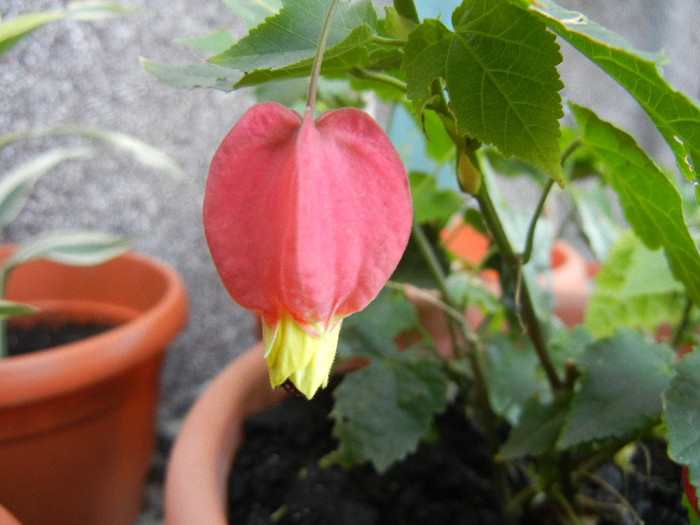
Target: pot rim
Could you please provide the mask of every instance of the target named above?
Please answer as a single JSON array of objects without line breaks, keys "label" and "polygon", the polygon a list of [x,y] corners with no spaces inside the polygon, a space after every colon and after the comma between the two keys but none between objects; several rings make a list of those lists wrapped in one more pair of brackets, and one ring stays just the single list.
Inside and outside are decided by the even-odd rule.
[{"label": "pot rim", "polygon": [[[187,300],[185,286],[179,274],[167,264],[153,258],[131,252],[127,252],[107,263],[115,263],[159,274],[163,284],[162,293],[153,303],[141,309],[117,308],[122,316],[133,317],[112,329],[80,341],[24,355],[10,357],[0,361],[0,403],[4,406],[21,405],[61,394],[96,383],[119,374],[161,353],[184,324],[187,313]],[[66,311],[75,310],[76,305],[90,305],[90,301],[67,301],[55,300],[43,301],[39,299],[31,302],[48,305],[51,311]],[[0,248],[0,256],[7,254],[13,247],[5,245]],[[105,302],[97,302],[98,310],[104,310]],[[42,263],[56,265],[48,261],[35,261],[29,264]],[[95,356],[99,347],[99,359]]]},{"label": "pot rim", "polygon": [[287,396],[283,389],[272,389],[269,383],[263,345],[260,341],[239,356],[214,378],[188,412],[171,452],[165,478],[165,521],[167,525],[227,525],[228,480],[234,456],[243,441],[243,422],[248,416],[265,409]]}]

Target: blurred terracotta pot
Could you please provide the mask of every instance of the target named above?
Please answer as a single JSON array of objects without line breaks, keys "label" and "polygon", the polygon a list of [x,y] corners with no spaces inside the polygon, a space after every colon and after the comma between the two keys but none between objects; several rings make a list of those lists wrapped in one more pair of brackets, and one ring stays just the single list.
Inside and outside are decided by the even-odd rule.
[{"label": "blurred terracotta pot", "polygon": [[[22,265],[11,274],[7,289],[7,298],[36,305],[42,309],[41,319],[67,319],[119,325],[98,335],[73,343],[0,361],[0,501],[22,524],[97,524],[112,525],[133,523],[141,508],[144,486],[155,444],[155,409],[157,404],[159,371],[165,348],[184,325],[188,303],[183,282],[174,270],[155,260],[129,253],[102,265],[90,267],[72,267],[44,261],[35,261]],[[0,258],[6,257],[13,248],[0,248]],[[17,322],[32,323],[36,316],[27,316]]]},{"label": "blurred terracotta pot", "polygon": [[20,525],[16,519],[4,506],[0,505],[0,525]]},{"label": "blurred terracotta pot", "polygon": [[167,525],[227,525],[227,486],[233,458],[243,441],[243,422],[248,416],[265,409],[286,396],[283,389],[271,390],[262,343],[258,343],[227,366],[213,381],[198,399],[188,414],[179,433],[169,459],[165,488],[165,520]]}]

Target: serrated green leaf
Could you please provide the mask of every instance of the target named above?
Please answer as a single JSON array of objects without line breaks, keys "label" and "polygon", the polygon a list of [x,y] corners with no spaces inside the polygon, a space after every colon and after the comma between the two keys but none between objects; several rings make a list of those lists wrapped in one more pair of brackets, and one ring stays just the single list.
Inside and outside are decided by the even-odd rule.
[{"label": "serrated green leaf", "polygon": [[212,88],[227,92],[234,90],[236,84],[244,77],[243,72],[234,69],[208,64],[197,64],[178,66],[158,63],[141,57],[140,62],[144,69],[166,83],[173,87],[186,89],[199,88]]},{"label": "serrated green leaf", "polygon": [[675,155],[677,165],[688,180],[697,179],[700,163],[700,110],[688,97],[672,89],[662,77],[659,68],[661,56],[637,52],[618,35],[596,24],[580,13],[563,9],[550,0],[539,0],[531,4],[530,10],[538,15],[549,27],[595,63],[631,93],[653,122]]},{"label": "serrated green leaf", "polygon": [[636,143],[631,136],[607,122],[601,120],[591,111],[581,106],[570,104],[573,115],[582,132],[582,141],[601,161],[604,175],[608,183],[618,195],[626,218],[639,238],[652,250],[663,247],[673,275],[685,284],[687,292],[696,304],[700,304],[700,252],[688,229],[684,216],[682,198],[673,184]]},{"label": "serrated green leaf", "polygon": [[[371,31],[365,26],[359,26],[344,41],[325,52],[321,73],[325,75],[336,75],[345,73],[352,68],[367,64],[370,60],[368,49],[363,45],[371,35]],[[308,58],[287,66],[271,69],[257,69],[243,75],[242,79],[236,83],[236,88],[258,85],[270,81],[309,76],[314,59]]]},{"label": "serrated green leaf", "polygon": [[6,225],[18,215],[24,206],[35,183],[39,178],[61,162],[71,159],[88,157],[91,153],[88,148],[55,148],[39,155],[11,171],[0,180],[0,229]]},{"label": "serrated green leaf", "polygon": [[486,377],[489,401],[494,412],[502,417],[512,425],[517,425],[523,408],[523,403],[535,395],[540,396],[547,388],[546,383],[539,381],[539,364],[535,352],[531,349],[518,344],[505,335],[497,334],[492,340],[488,342],[483,357],[483,367]]},{"label": "serrated green leaf", "polygon": [[689,467],[690,481],[696,487],[700,486],[700,434],[698,430],[700,423],[700,351],[696,350],[686,355],[675,365],[676,373],[664,395],[666,408],[664,418],[666,426],[666,438],[668,442],[668,453],[676,461]]},{"label": "serrated green leaf", "polygon": [[355,465],[370,461],[378,472],[383,472],[394,463],[415,450],[428,431],[435,414],[443,410],[446,404],[447,384],[439,361],[418,352],[406,351],[389,358],[373,360],[364,368],[347,375],[334,393],[335,399],[334,413],[335,421],[333,432],[340,442],[338,454],[342,464]]},{"label": "serrated green leaf", "polygon": [[428,175],[421,173],[411,173],[409,177],[411,188],[411,193],[414,210],[414,220],[421,224],[434,221],[443,226],[460,208],[464,202],[463,197],[455,191],[438,189],[434,178]]},{"label": "serrated green leaf", "polygon": [[548,31],[542,22],[504,0],[466,0],[453,14],[454,35],[451,40],[446,63],[446,78],[451,107],[455,115],[459,132],[495,146],[506,156],[515,155],[543,169],[563,186],[558,140],[560,133],[558,120],[563,116],[559,91],[563,86],[556,69],[562,58],[553,34]]},{"label": "serrated green leaf", "polygon": [[497,459],[505,461],[525,456],[538,456],[553,451],[568,412],[571,399],[570,393],[557,396],[551,403],[543,403],[538,399],[533,397],[525,403],[518,425],[513,428],[507,440],[497,455]]},{"label": "serrated green leaf", "polygon": [[582,371],[579,389],[575,391],[570,411],[558,442],[558,448],[566,449],[583,443],[610,438],[624,438],[634,436],[662,414],[662,394],[670,382],[672,351],[667,347],[650,343],[638,333],[630,330],[620,330],[612,337],[596,341],[588,347],[577,361]]},{"label": "serrated green leaf", "polygon": [[674,324],[678,320],[684,304],[684,289],[682,284],[673,278],[662,251],[650,251],[629,229],[617,241],[612,247],[607,259],[596,277],[594,287],[584,314],[584,323],[594,336],[601,337],[612,335],[616,328],[626,327],[631,328],[646,329],[652,332],[664,322]]},{"label": "serrated green leaf", "polygon": [[203,37],[182,40],[182,43],[189,45],[197,49],[211,53],[218,53],[227,49],[236,42],[235,40],[226,29],[222,29]]},{"label": "serrated green leaf", "polygon": [[[272,70],[295,64],[303,60],[312,59],[315,53],[322,27],[330,5],[330,0],[286,0],[279,13],[267,19],[229,49],[210,58],[210,62],[219,65],[234,68],[248,73],[255,70]],[[368,40],[373,33],[376,26],[376,14],[370,0],[353,0],[338,4],[329,32],[325,57],[337,56],[353,47],[357,47]]]},{"label": "serrated green leaf", "polygon": [[402,69],[406,71],[407,97],[414,102],[414,106],[420,111],[431,95],[430,86],[435,79],[446,78],[446,63],[453,35],[440,21],[429,19],[418,25],[410,35],[407,43],[404,47],[404,57],[402,65]]},{"label": "serrated green leaf", "polygon": [[242,17],[248,29],[252,28],[258,25],[267,17],[273,16],[278,13],[282,6],[282,0],[221,0],[234,14]]},{"label": "serrated green leaf", "polygon": [[418,316],[414,305],[406,298],[404,294],[394,290],[384,289],[365,309],[345,319],[340,335],[338,350],[339,356],[346,358],[361,356],[373,357],[393,355],[397,350],[394,338],[400,334],[409,331],[418,325]]}]

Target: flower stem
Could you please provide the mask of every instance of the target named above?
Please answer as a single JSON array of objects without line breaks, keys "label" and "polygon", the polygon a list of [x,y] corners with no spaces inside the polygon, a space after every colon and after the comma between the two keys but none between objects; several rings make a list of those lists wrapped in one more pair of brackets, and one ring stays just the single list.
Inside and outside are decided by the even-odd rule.
[{"label": "flower stem", "polygon": [[534,346],[540,362],[551,386],[554,391],[560,390],[563,386],[547,350],[544,335],[539,321],[536,316],[533,304],[526,281],[518,278],[521,274],[520,268],[522,264],[520,258],[513,250],[488,191],[487,182],[483,180],[479,192],[476,197],[486,224],[491,232],[511,275],[518,279],[516,285],[520,291],[519,298],[525,328]]},{"label": "flower stem", "polygon": [[334,12],[340,0],[332,0],[327,14],[322,27],[312,67],[311,75],[306,107],[306,112],[312,112],[315,105],[318,81],[320,75],[320,71],[323,59],[323,56]]}]

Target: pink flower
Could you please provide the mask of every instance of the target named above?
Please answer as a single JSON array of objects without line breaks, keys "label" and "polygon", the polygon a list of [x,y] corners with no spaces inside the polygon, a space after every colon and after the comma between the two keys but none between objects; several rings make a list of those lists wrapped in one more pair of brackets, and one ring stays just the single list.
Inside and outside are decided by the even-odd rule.
[{"label": "pink flower", "polygon": [[248,110],[224,139],[211,162],[204,200],[204,228],[211,254],[223,283],[236,303],[261,315],[271,385],[275,387],[289,380],[309,398],[326,383],[334,359],[341,319],[364,308],[379,292],[400,260],[410,235],[412,216],[409,186],[404,168],[392,144],[376,122],[363,111],[348,108],[326,112],[313,122],[310,110],[303,116],[276,103],[261,103]]}]

